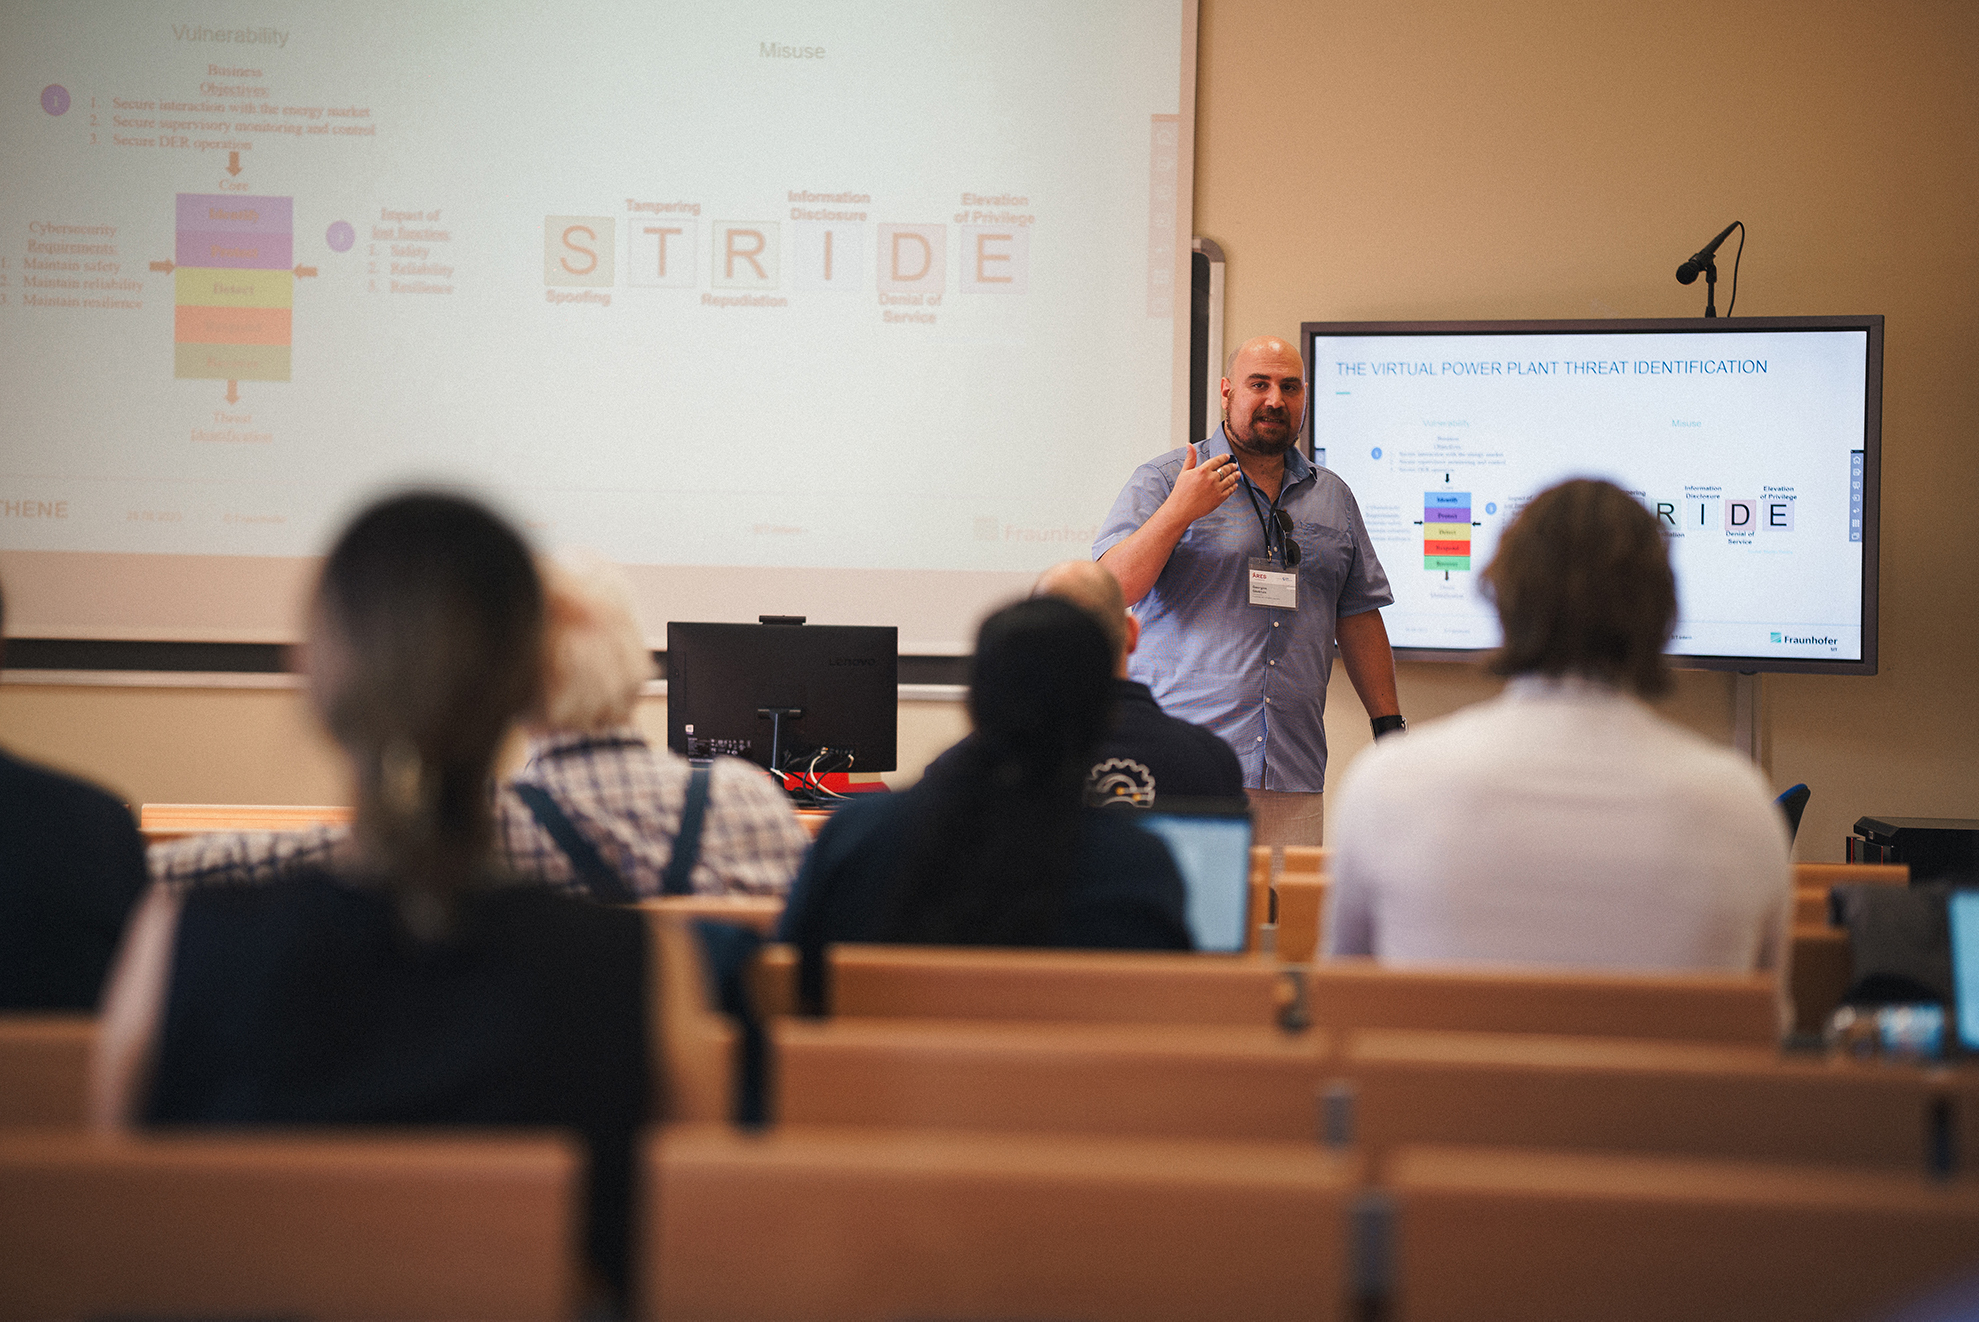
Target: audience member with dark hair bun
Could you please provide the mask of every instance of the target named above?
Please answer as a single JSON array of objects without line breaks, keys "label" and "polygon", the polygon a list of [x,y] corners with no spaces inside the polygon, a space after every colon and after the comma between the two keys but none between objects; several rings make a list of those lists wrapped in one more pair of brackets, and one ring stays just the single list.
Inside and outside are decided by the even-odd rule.
[{"label": "audience member with dark hair bun", "polygon": [[[145,859],[143,843],[128,808],[96,785],[0,752],[0,1010],[83,1011],[94,1009],[126,918],[145,889]],[[4,603],[0,601],[0,634],[4,634]]]},{"label": "audience member with dark hair bun", "polygon": [[1500,696],[1382,742],[1355,759],[1339,792],[1325,943],[1329,953],[1392,959],[1665,970],[1745,971],[1782,968],[1790,953],[1791,887],[1786,827],[1759,772],[1738,755],[1658,716],[1645,702],[1670,686],[1663,652],[1677,617],[1675,586],[1659,522],[1637,500],[1609,482],[1582,479],[1560,484],[1536,496],[1506,531],[1483,580],[1496,601],[1505,639],[1492,667],[1510,679]]},{"label": "audience member with dark hair bun", "polygon": [[335,871],[301,869],[266,885],[154,890],[133,920],[107,1000],[94,1103],[100,1123],[271,1125],[376,1124],[546,1125],[579,1131],[592,1153],[589,1255],[605,1280],[624,1287],[633,1135],[656,1108],[658,1051],[648,1051],[650,986],[658,987],[646,916],[516,883],[492,871],[491,773],[498,749],[514,722],[537,702],[542,686],[544,596],[531,555],[515,532],[478,505],[450,496],[413,494],[386,500],[360,515],[330,552],[314,599],[308,639],[309,686],[317,711],[349,761],[356,808],[350,864]]},{"label": "audience member with dark hair bun", "polygon": [[1034,598],[1002,609],[983,623],[976,644],[968,701],[976,735],[910,790],[842,807],[823,829],[795,886],[780,933],[812,948],[829,941],[1189,949],[1182,884],[1164,845],[1122,812],[1084,807],[1084,782],[1110,722],[1112,649],[1100,626],[1076,606],[1055,598]]}]

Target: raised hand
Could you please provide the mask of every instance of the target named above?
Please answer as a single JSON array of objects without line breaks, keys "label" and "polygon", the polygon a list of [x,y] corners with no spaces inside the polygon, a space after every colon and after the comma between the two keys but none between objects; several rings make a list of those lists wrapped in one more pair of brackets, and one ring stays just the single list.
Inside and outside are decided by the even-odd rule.
[{"label": "raised hand", "polygon": [[1201,463],[1192,444],[1185,453],[1184,464],[1166,498],[1141,527],[1106,551],[1099,560],[1119,581],[1129,606],[1141,600],[1154,585],[1171,555],[1194,521],[1219,507],[1234,491],[1242,475],[1234,456],[1225,453]]},{"label": "raised hand", "polygon": [[1199,464],[1196,447],[1191,445],[1186,448],[1183,468],[1178,474],[1173,488],[1164,502],[1164,509],[1186,524],[1190,523],[1217,508],[1236,488],[1241,474],[1234,455],[1224,454]]}]

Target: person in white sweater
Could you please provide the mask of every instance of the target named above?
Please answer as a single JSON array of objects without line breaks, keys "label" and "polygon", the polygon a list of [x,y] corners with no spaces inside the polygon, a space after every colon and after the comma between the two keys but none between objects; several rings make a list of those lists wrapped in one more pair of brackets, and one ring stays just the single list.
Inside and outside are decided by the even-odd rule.
[{"label": "person in white sweater", "polygon": [[1543,492],[1516,518],[1483,576],[1503,624],[1504,642],[1491,667],[1510,680],[1499,696],[1370,747],[1352,764],[1340,790],[1324,947],[1329,956],[1371,955],[1388,962],[1485,963],[1665,971],[1784,971],[1790,949],[1791,875],[1787,827],[1759,773],[1739,756],[1659,717],[1645,702],[1670,686],[1663,652],[1676,616],[1675,584],[1656,518],[1607,481],[1573,480]]}]

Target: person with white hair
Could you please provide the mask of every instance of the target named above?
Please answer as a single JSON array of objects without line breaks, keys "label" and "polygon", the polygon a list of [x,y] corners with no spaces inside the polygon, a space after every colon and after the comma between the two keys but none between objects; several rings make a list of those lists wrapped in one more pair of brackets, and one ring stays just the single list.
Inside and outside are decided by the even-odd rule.
[{"label": "person with white hair", "polygon": [[542,565],[547,597],[547,677],[542,708],[525,722],[531,736],[524,767],[504,784],[496,805],[499,849],[517,873],[608,898],[640,898],[667,893],[781,895],[788,889],[809,842],[789,800],[768,773],[742,759],[722,757],[698,777],[687,759],[650,743],[632,720],[640,688],[654,671],[626,581],[614,564],[594,557],[568,557]]},{"label": "person with white hair", "polygon": [[[524,765],[494,793],[496,860],[519,877],[617,902],[670,893],[783,895],[797,873],[809,841],[788,798],[768,774],[744,760],[718,757],[700,778],[687,759],[648,741],[633,719],[640,688],[655,670],[625,581],[619,569],[599,557],[538,558],[546,596],[544,696],[522,721],[528,739]],[[178,887],[269,882],[300,869],[333,865],[349,850],[349,833],[340,826],[299,831],[222,833],[152,847],[151,876]]]}]

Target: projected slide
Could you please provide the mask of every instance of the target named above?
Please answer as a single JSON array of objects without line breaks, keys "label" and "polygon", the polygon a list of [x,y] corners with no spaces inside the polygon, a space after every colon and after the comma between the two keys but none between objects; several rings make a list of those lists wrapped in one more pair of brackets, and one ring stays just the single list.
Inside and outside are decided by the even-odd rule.
[{"label": "projected slide", "polygon": [[[235,569],[314,556],[357,502],[395,483],[438,480],[489,494],[551,546],[579,543],[635,567],[651,623],[797,612],[818,620],[901,625],[903,648],[959,646],[979,611],[1055,560],[1083,553],[1125,473],[1176,442],[1176,289],[1187,263],[1186,98],[1181,0],[1060,5],[606,0],[579,10],[543,5],[12,4],[1,22],[0,378],[10,405],[0,482],[0,553],[25,628],[100,636],[284,637],[295,604],[226,587]],[[63,621],[61,603],[97,573],[126,588],[128,620]],[[142,557],[211,557],[146,577]],[[207,596],[174,615],[180,590]]]},{"label": "projected slide", "polygon": [[1496,616],[1476,584],[1503,531],[1533,494],[1569,476],[1605,477],[1635,494],[1665,527],[1679,584],[1680,620],[1670,650],[1687,655],[1857,660],[1862,648],[1864,333],[1799,331],[1774,333],[1316,337],[1313,444],[1354,489],[1397,600],[1384,619],[1397,646],[1476,650],[1498,644]]}]

